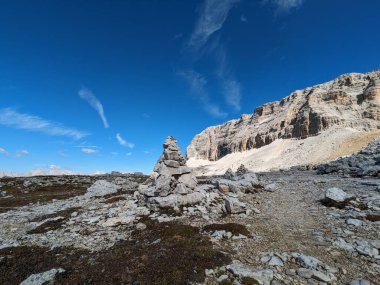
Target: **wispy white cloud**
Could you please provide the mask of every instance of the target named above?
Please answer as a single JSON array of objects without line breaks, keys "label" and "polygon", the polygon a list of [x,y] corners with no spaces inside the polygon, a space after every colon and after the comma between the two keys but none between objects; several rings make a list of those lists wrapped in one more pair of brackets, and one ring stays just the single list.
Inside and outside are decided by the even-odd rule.
[{"label": "wispy white cloud", "polygon": [[96,110],[100,117],[102,121],[105,128],[109,128],[109,125],[107,119],[105,115],[104,109],[102,104],[95,96],[92,91],[86,88],[81,88],[78,93],[80,97],[81,98],[89,103],[92,108]]},{"label": "wispy white cloud", "polygon": [[90,148],[83,148],[82,147],[81,152],[88,154],[91,154],[99,152],[98,151],[98,150]]},{"label": "wispy white cloud", "polygon": [[290,10],[298,8],[303,4],[304,0],[263,0],[263,4],[267,4],[270,3],[276,7],[276,13],[285,13],[290,11]]},{"label": "wispy white cloud", "polygon": [[[216,79],[222,87],[226,104],[235,111],[240,111],[241,89],[240,84],[236,79],[229,67],[226,57],[226,52],[221,41],[220,33],[217,37],[210,37],[215,33],[222,29],[230,11],[240,0],[205,0],[200,10],[200,13],[186,48],[196,55],[196,61],[201,59],[203,55],[207,54],[215,57],[216,66],[215,70],[216,78],[212,78],[208,75],[208,79]],[[199,74],[192,68],[185,71],[179,72],[179,75],[186,79],[190,85],[192,90],[199,98],[205,110],[214,117],[218,117],[222,118],[227,116],[227,113],[223,112],[219,106],[210,102],[210,97],[205,87],[207,80],[205,76]],[[248,20],[243,15],[239,20],[244,21]]]},{"label": "wispy white cloud", "polygon": [[234,80],[229,79],[224,82],[224,90],[227,104],[228,104],[236,111],[240,111],[241,107],[240,100],[241,102],[241,88],[240,83],[235,80]]},{"label": "wispy white cloud", "polygon": [[248,20],[246,16],[242,15],[241,16],[240,18],[241,22],[247,22]]},{"label": "wispy white cloud", "polygon": [[131,156],[132,154],[132,152],[128,152],[127,154],[126,152],[126,156]]},{"label": "wispy white cloud", "polygon": [[116,138],[120,145],[130,148],[134,148],[135,144],[134,146],[134,143],[128,142],[122,138],[122,137],[119,132],[118,134],[117,132],[116,137]]},{"label": "wispy white cloud", "polygon": [[223,46],[219,46],[216,50],[215,54],[216,60],[218,63],[218,67],[216,73],[220,80],[223,87],[224,98],[226,102],[233,110],[237,112],[241,110],[241,100],[242,96],[241,91],[241,84],[236,80],[235,80],[232,72],[229,67],[227,59],[227,55],[225,50]]},{"label": "wispy white cloud", "polygon": [[31,153],[27,150],[19,150],[17,151],[16,152],[16,156],[17,158],[29,155]]},{"label": "wispy white cloud", "polygon": [[65,127],[62,124],[43,119],[37,116],[32,115],[18,112],[11,108],[0,109],[0,124],[4,125],[18,129],[22,129],[30,131],[35,131],[54,136],[63,136],[70,137],[74,139],[80,139],[88,135],[88,133]]},{"label": "wispy white cloud", "polygon": [[146,154],[150,154],[150,151],[145,150],[144,153]]},{"label": "wispy white cloud", "polygon": [[0,154],[3,155],[8,156],[9,154],[4,148],[0,148]]},{"label": "wispy white cloud", "polygon": [[195,50],[198,50],[204,46],[208,40],[210,36],[221,29],[223,25],[227,18],[229,12],[233,6],[235,4],[239,2],[239,0],[206,0],[200,10],[200,15],[193,32],[188,43],[189,47]]},{"label": "wispy white cloud", "polygon": [[210,102],[209,95],[205,88],[206,83],[207,85],[207,80],[203,76],[197,72],[191,69],[187,70],[182,70],[178,71],[178,75],[186,80],[190,86],[193,93],[197,96],[201,103],[204,110],[214,117],[218,117],[222,118],[227,116],[227,113],[220,110],[220,107]]}]

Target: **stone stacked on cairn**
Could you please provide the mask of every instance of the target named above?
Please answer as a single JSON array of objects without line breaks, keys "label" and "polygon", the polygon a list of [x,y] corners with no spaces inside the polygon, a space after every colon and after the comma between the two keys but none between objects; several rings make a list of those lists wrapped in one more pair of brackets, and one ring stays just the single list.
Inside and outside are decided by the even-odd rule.
[{"label": "stone stacked on cairn", "polygon": [[200,193],[195,191],[197,184],[197,180],[191,169],[186,166],[186,161],[185,157],[181,155],[179,147],[175,138],[170,135],[165,141],[163,145],[164,150],[163,153],[158,160],[154,168],[153,178],[143,185],[140,186],[139,191],[144,199],[143,199],[151,208],[172,206],[172,207],[195,203],[201,198]]}]

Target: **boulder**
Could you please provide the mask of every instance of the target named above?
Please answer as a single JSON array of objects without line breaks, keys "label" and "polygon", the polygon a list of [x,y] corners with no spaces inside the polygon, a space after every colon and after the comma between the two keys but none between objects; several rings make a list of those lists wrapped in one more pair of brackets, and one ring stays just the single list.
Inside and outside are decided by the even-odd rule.
[{"label": "boulder", "polygon": [[334,187],[334,188],[328,188],[325,194],[325,199],[333,201],[339,203],[344,202],[353,197],[352,196],[352,195],[347,194],[346,192],[339,188]]},{"label": "boulder", "polygon": [[226,213],[231,214],[236,214],[245,213],[246,211],[246,205],[237,198],[233,197],[226,197],[224,201],[225,201],[225,209]]},{"label": "boulder", "polygon": [[258,188],[264,188],[260,186],[258,178],[256,174],[247,170],[242,164],[239,168],[238,172],[234,173],[230,169],[224,174],[222,178],[217,178],[211,181],[222,193],[233,192],[235,193],[240,192],[256,192]]},{"label": "boulder", "polygon": [[319,264],[320,266],[321,262],[321,261],[316,258],[311,256],[307,256],[303,254],[299,253],[291,253],[292,256],[298,264],[305,268],[310,269],[316,269]]},{"label": "boulder", "polygon": [[87,194],[86,192],[85,197],[89,198],[92,197],[98,197],[107,195],[117,193],[120,188],[116,185],[112,183],[105,180],[97,180],[94,184],[87,189]]},{"label": "boulder", "polygon": [[233,263],[235,264],[231,264],[226,267],[229,271],[240,278],[250,278],[256,281],[258,283],[256,284],[265,285],[270,285],[272,280],[273,280],[273,271],[268,269],[258,269],[251,266],[240,263]]},{"label": "boulder", "polygon": [[50,285],[54,284],[54,281],[57,275],[61,273],[65,272],[65,270],[61,268],[56,268],[40,273],[33,274],[19,284],[22,285]]}]

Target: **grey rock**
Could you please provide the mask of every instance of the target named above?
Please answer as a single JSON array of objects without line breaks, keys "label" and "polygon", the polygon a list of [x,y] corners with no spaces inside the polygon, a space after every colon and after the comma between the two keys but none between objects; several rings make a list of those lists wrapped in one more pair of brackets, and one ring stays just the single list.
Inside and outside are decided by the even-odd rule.
[{"label": "grey rock", "polygon": [[161,192],[168,192],[172,189],[171,188],[172,177],[168,175],[162,174],[161,175],[160,174],[156,180],[155,185],[156,191]]},{"label": "grey rock", "polygon": [[324,282],[329,283],[332,281],[331,277],[319,271],[313,270],[312,277],[313,279]]},{"label": "grey rock", "polygon": [[165,160],[163,161],[165,165],[169,167],[176,168],[180,167],[180,163],[178,161],[174,160]]},{"label": "grey rock", "polygon": [[353,251],[355,250],[353,245],[349,243],[347,243],[344,239],[340,238],[338,238],[333,244],[334,246],[344,249],[348,251]]},{"label": "grey rock", "polygon": [[380,167],[379,163],[380,159],[380,137],[371,142],[366,146],[357,152],[348,157],[344,157],[334,161],[318,166],[317,170],[319,174],[325,174],[337,172],[342,174],[346,176],[361,177],[365,176],[372,177],[380,177]]},{"label": "grey rock", "polygon": [[212,269],[205,269],[205,275],[209,277],[214,275],[214,270]]},{"label": "grey rock", "polygon": [[375,248],[380,249],[380,240],[372,240],[374,241],[370,241],[370,244]]},{"label": "grey rock", "polygon": [[311,256],[307,256],[303,254],[297,253],[291,253],[292,256],[298,264],[305,268],[310,269],[315,269],[320,263],[321,265],[321,261],[316,258]]},{"label": "grey rock", "polygon": [[346,193],[346,192],[339,188],[334,187],[334,188],[328,188],[325,194],[325,199],[331,200],[337,202],[343,202],[351,198],[352,196]]},{"label": "grey rock", "polygon": [[363,255],[371,257],[376,257],[379,253],[379,251],[375,248],[368,245],[360,245],[356,247],[357,252]]},{"label": "grey rock", "polygon": [[19,284],[21,285],[50,285],[54,284],[54,281],[57,274],[65,272],[65,270],[61,268],[56,268],[40,273],[33,274],[31,275],[26,279]]},{"label": "grey rock", "polygon": [[205,197],[204,193],[200,192],[193,192],[186,195],[176,194],[171,194],[167,196],[163,197],[152,197],[148,198],[149,207],[153,210],[157,208],[173,207],[171,208],[188,205],[193,205],[198,203],[202,201]]},{"label": "grey rock", "polygon": [[139,230],[145,230],[147,227],[145,224],[140,222],[141,223],[137,223],[136,225],[136,229]]},{"label": "grey rock", "polygon": [[184,185],[185,184],[180,183],[178,184],[177,185],[175,189],[175,193],[178,194],[184,195],[189,194],[191,190]]},{"label": "grey rock", "polygon": [[361,279],[355,279],[357,280],[353,280],[351,283],[351,285],[371,285],[371,282],[367,280]]},{"label": "grey rock", "polygon": [[283,266],[284,264],[284,263],[281,258],[280,258],[277,256],[272,256],[268,264],[268,265],[273,266]]},{"label": "grey rock", "polygon": [[273,280],[273,271],[268,269],[258,269],[251,266],[240,263],[235,263],[227,266],[226,268],[235,275],[241,277],[239,278],[247,277],[251,278],[257,281],[259,284],[264,285],[270,285],[272,280]]},{"label": "grey rock", "polygon": [[183,175],[182,174],[178,180],[178,182],[183,184],[188,188],[192,190],[193,189],[197,186],[197,180],[195,176],[189,173],[186,174]]},{"label": "grey rock", "polygon": [[105,196],[105,195],[117,193],[120,188],[116,185],[112,183],[105,180],[97,180],[92,186],[88,188],[86,193],[85,196],[85,197],[89,198],[92,197],[96,197]]},{"label": "grey rock", "polygon": [[268,184],[264,186],[264,189],[267,191],[272,192],[276,191],[278,186],[277,185],[276,183],[270,183],[272,184]]},{"label": "grey rock", "polygon": [[347,225],[351,225],[357,227],[357,226],[361,226],[363,225],[363,221],[356,219],[347,219],[346,222]]},{"label": "grey rock", "polygon": [[293,269],[287,269],[285,272],[285,274],[289,276],[293,276],[297,275],[296,271]]},{"label": "grey rock", "polygon": [[219,283],[220,283],[228,279],[229,278],[228,275],[224,274],[220,276],[219,276],[217,280]]},{"label": "grey rock", "polygon": [[311,278],[313,275],[313,270],[304,268],[300,268],[297,270],[297,274],[301,277],[307,279]]},{"label": "grey rock", "polygon": [[225,209],[228,214],[236,214],[245,213],[246,209],[246,205],[244,203],[240,202],[238,198],[228,197],[226,197],[224,201],[225,201]]},{"label": "grey rock", "polygon": [[231,168],[228,168],[224,175],[223,174],[223,178],[229,180],[233,180],[234,176],[235,178],[235,173],[233,172]]}]

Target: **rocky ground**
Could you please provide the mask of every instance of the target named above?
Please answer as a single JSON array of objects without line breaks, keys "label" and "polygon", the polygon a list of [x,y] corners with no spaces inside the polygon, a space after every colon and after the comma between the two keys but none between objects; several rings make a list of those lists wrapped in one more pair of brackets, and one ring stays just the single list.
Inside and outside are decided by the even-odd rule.
[{"label": "rocky ground", "polygon": [[[357,178],[343,177],[337,174],[319,175],[311,171],[258,173],[257,180],[250,174],[227,173],[226,177],[198,177],[198,190],[203,196],[202,200],[190,206],[151,208],[140,203],[138,187],[147,177],[139,175],[12,178],[0,178],[1,191],[0,206],[0,284],[58,284],[380,284],[380,230],[380,181],[376,178]],[[341,188],[345,193],[333,188]],[[50,194],[45,195],[44,189]]]}]

